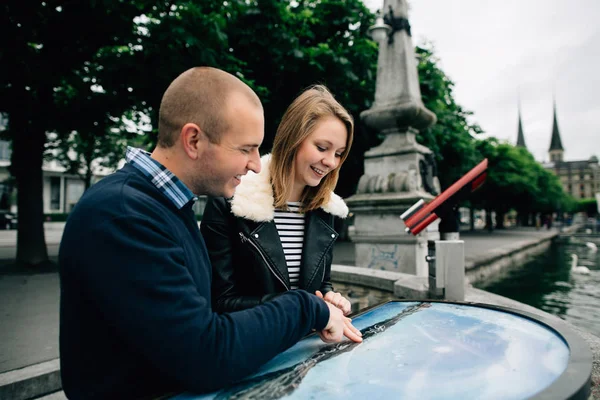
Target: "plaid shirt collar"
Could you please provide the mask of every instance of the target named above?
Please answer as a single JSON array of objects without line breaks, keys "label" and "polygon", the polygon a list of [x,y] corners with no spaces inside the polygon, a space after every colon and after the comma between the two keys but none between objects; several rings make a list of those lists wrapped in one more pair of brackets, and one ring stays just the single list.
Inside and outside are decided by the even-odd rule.
[{"label": "plaid shirt collar", "polygon": [[179,180],[174,174],[156,160],[152,158],[150,153],[138,148],[128,146],[126,152],[126,159],[128,163],[135,167],[148,177],[155,186],[180,209],[189,203],[194,202],[197,198],[184,183]]}]

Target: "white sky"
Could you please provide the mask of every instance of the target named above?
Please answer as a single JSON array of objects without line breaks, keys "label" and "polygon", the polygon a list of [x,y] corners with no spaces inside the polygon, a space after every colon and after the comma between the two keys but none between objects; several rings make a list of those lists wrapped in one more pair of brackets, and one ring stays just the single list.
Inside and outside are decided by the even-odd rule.
[{"label": "white sky", "polygon": [[[411,0],[409,13],[414,45],[432,41],[442,69],[455,84],[455,100],[465,108],[474,112],[473,119],[490,135],[515,143],[517,136],[517,105],[520,94],[523,125],[527,147],[537,160],[547,160],[551,136],[553,91],[556,95],[559,127],[567,161],[587,159],[593,155],[600,156],[600,0]],[[362,0],[373,11],[382,8],[384,0]]]}]

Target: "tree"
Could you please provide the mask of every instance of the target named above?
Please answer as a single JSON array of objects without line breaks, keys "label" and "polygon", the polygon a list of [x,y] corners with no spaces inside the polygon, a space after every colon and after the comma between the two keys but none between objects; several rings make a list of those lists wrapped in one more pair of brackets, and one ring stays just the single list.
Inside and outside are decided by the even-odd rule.
[{"label": "tree", "polygon": [[517,210],[521,223],[527,225],[530,220],[530,216],[540,213],[548,214],[558,210],[566,210],[569,203],[569,198],[564,192],[558,178],[551,172],[544,169],[526,149],[500,142],[494,138],[490,138],[475,142],[476,148],[482,158],[488,158],[488,175],[485,185],[472,196],[472,202],[477,206],[486,210],[488,215],[494,210],[497,216],[496,221],[497,227],[502,228],[504,215],[511,209]]},{"label": "tree", "polygon": [[374,16],[360,0],[305,0],[291,3],[274,0],[258,1],[239,8],[236,24],[228,26],[227,33],[232,53],[248,67],[243,75],[250,79],[259,87],[264,89],[260,96],[265,108],[266,128],[262,151],[269,151],[279,122],[288,106],[303,89],[315,83],[325,84],[339,101],[354,117],[356,126],[354,143],[348,159],[342,168],[340,181],[336,190],[342,197],[352,194],[363,171],[363,156],[365,151],[377,142],[377,138],[361,127],[359,113],[370,107],[374,97],[377,56],[378,52],[376,43],[370,40],[367,31],[374,21]]},{"label": "tree", "polygon": [[597,200],[594,198],[586,198],[584,199],[580,199],[576,202],[575,206],[575,210],[579,212],[584,212],[590,217],[596,216],[598,213],[598,209]]},{"label": "tree", "polygon": [[42,162],[47,133],[55,131],[67,122],[78,118],[71,110],[60,106],[56,100],[65,89],[65,82],[70,80],[105,46],[122,45],[122,38],[129,37],[134,28],[133,19],[146,9],[168,7],[167,3],[161,3],[139,0],[128,2],[99,1],[89,2],[44,2],[32,3],[13,0],[6,0],[0,7],[0,24],[2,28],[0,52],[0,63],[3,69],[0,78],[0,110],[8,115],[8,126],[5,133],[12,141],[11,172],[17,181],[19,220],[17,239],[17,264],[35,266],[48,262],[43,226],[42,181]]},{"label": "tree", "polygon": [[203,65],[218,67],[238,76],[257,92],[265,109],[265,138],[260,151],[269,152],[279,122],[287,107],[302,90],[312,84],[323,82],[354,116],[357,127],[352,151],[344,166],[338,188],[341,195],[348,195],[352,193],[362,172],[364,151],[373,145],[373,137],[360,128],[359,113],[370,106],[374,93],[377,52],[377,45],[368,38],[367,30],[374,20],[373,14],[358,0],[307,0],[293,3],[277,0],[256,1],[173,2],[169,13],[148,12],[139,23],[140,33],[136,40],[140,47],[135,53],[132,60],[120,68],[120,78],[129,84],[135,104],[134,110],[150,116],[154,130],[150,133],[147,146],[153,146],[156,140],[157,112],[162,94],[174,77],[189,67]]},{"label": "tree", "polygon": [[[128,46],[105,46],[71,76],[64,79],[61,88],[57,90],[54,99],[55,106],[60,114],[78,116],[59,122],[49,136],[44,150],[47,158],[59,161],[68,173],[79,175],[84,182],[86,191],[90,186],[95,172],[101,167],[114,168],[123,156],[127,140],[133,140],[137,131],[132,121],[131,110],[133,104],[129,96],[130,88],[121,84],[119,77],[119,68],[130,54]],[[123,61],[106,60],[106,54],[114,54],[121,56]],[[124,34],[122,39],[126,41],[134,38],[133,31],[128,39]]]},{"label": "tree", "polygon": [[[255,89],[264,101],[268,124],[266,146],[270,147],[275,127],[285,108],[304,87],[316,82],[326,83],[358,120],[358,113],[369,106],[373,97],[376,45],[367,39],[366,30],[374,18],[359,0],[314,0],[289,3],[275,0],[256,2],[237,0],[225,2],[216,0],[155,2],[140,0],[131,2],[101,1],[28,4],[10,0],[1,5],[0,25],[3,29],[0,62],[4,69],[0,82],[0,110],[8,115],[8,127],[5,133],[12,141],[13,155],[11,171],[17,181],[19,217],[17,248],[17,263],[28,265],[44,264],[48,260],[43,231],[42,182],[42,158],[47,146],[47,133],[56,140],[48,146],[59,152],[58,157],[74,171],[84,171],[89,181],[91,160],[111,146],[116,121],[123,114],[150,117],[152,127],[147,144],[152,145],[156,138],[157,112],[162,94],[173,78],[186,69],[198,65],[216,66],[235,74]],[[356,153],[362,160],[362,150]]]},{"label": "tree", "polygon": [[125,152],[128,135],[124,134],[127,130],[111,127],[116,122],[112,121],[99,126],[91,124],[90,129],[75,131],[65,137],[58,138],[46,144],[46,149],[49,153],[48,158],[57,160],[65,169],[67,173],[78,175],[84,182],[85,191],[91,186],[93,178],[102,168],[114,169]]},{"label": "tree", "polygon": [[[502,228],[503,216],[529,191],[534,190],[536,177],[533,172],[528,166],[529,160],[521,155],[515,147],[509,144],[499,142],[494,137],[476,142],[476,147],[483,158],[488,158],[488,173],[485,185],[472,196],[473,202],[486,210],[486,215],[490,216],[493,210],[497,212],[497,225]],[[492,221],[488,220],[487,224],[490,229],[492,226]]]},{"label": "tree", "polygon": [[435,55],[433,46],[427,44],[421,47],[417,45],[416,52],[418,59],[418,70],[422,99],[425,106],[436,114],[438,120],[436,124],[420,132],[417,137],[419,142],[434,152],[438,166],[438,174],[442,188],[448,187],[483,159],[480,154],[476,152],[474,137],[483,132],[477,124],[467,121],[473,113],[465,110],[455,102],[453,91],[454,84],[450,79],[438,66],[439,61]]},{"label": "tree", "polygon": [[235,26],[240,10],[247,6],[245,1],[235,0],[225,2],[213,0],[194,1],[171,1],[167,9],[153,7],[136,20],[135,36],[126,48],[105,50],[99,57],[99,63],[105,66],[110,66],[116,73],[104,70],[97,78],[99,84],[109,90],[126,91],[130,107],[130,114],[136,122],[141,115],[149,119],[146,144],[149,148],[156,144],[158,121],[158,112],[162,95],[174,78],[187,69],[198,66],[210,66],[220,68],[238,76],[260,94],[264,91],[248,77],[246,64],[234,55],[228,39],[227,30],[229,25]]}]

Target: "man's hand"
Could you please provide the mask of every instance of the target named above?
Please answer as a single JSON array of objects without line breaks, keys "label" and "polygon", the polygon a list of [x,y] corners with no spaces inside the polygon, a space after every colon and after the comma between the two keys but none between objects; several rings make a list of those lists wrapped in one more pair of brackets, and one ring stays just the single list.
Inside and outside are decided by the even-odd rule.
[{"label": "man's hand", "polygon": [[317,297],[321,298],[327,302],[335,306],[341,310],[345,316],[346,315],[350,314],[351,310],[351,306],[350,301],[345,298],[339,293],[331,291],[326,293],[325,296],[318,290],[315,293]]},{"label": "man's hand", "polygon": [[333,343],[340,342],[343,338],[344,335],[349,339],[355,342],[362,342],[361,332],[352,325],[350,318],[345,317],[339,309],[330,303],[326,302],[330,312],[329,320],[327,326],[321,331],[319,333],[320,338],[326,343]]}]

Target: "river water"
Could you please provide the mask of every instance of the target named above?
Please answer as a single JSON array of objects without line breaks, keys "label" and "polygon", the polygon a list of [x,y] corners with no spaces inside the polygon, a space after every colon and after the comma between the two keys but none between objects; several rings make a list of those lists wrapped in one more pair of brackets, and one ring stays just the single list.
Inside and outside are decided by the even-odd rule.
[{"label": "river water", "polygon": [[[600,252],[593,252],[579,238],[572,238],[567,242],[554,242],[548,251],[534,258],[521,267],[507,273],[494,282],[488,283],[480,288],[518,301],[546,311],[600,337]],[[572,254],[576,254],[578,258],[577,266],[586,266],[590,271],[589,275],[578,274],[571,271],[572,261]]]}]

